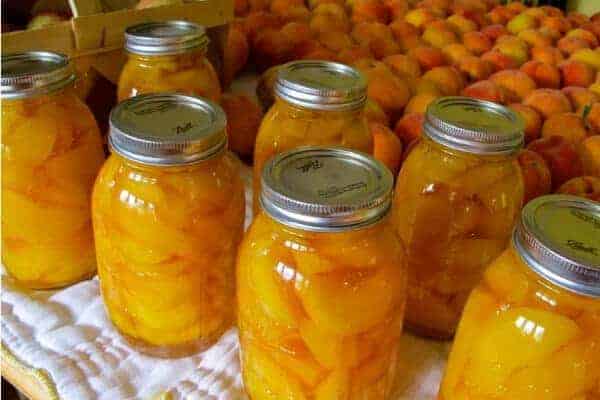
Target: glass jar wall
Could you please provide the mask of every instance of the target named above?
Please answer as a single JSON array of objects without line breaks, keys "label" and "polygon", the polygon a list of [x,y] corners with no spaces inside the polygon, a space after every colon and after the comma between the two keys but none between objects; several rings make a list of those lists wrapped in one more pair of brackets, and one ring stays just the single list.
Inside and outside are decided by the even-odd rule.
[{"label": "glass jar wall", "polygon": [[104,160],[101,138],[95,119],[87,107],[75,94],[73,89],[74,71],[67,58],[59,54],[47,52],[31,52],[2,56],[2,262],[11,276],[22,286],[37,289],[55,288],[65,286],[93,276],[96,269],[90,210],[89,206],[94,179]]},{"label": "glass jar wall", "polygon": [[234,321],[234,267],[237,248],[242,235],[245,205],[243,184],[239,175],[239,163],[226,151],[225,118],[223,111],[214,104],[198,98],[172,94],[139,96],[121,103],[111,114],[110,144],[114,152],[102,169],[94,189],[93,202],[94,229],[102,294],[110,317],[117,329],[138,349],[149,354],[168,357],[188,355],[212,344]]},{"label": "glass jar wall", "polygon": [[304,148],[279,155],[265,167],[262,200],[264,211],[257,216],[240,247],[237,266],[238,306],[243,378],[246,391],[253,400],[280,398],[323,399],[358,398],[368,400],[388,399],[396,372],[406,290],[403,250],[393,231],[388,216],[392,183],[391,174],[382,165],[365,155],[340,149]]},{"label": "glass jar wall", "polygon": [[428,109],[424,138],[414,149],[403,165],[397,182],[393,216],[396,231],[406,247],[409,278],[407,308],[407,326],[420,334],[437,338],[448,338],[452,337],[469,293],[481,277],[485,267],[507,247],[512,228],[522,206],[523,185],[515,154],[522,144],[522,127],[515,115],[501,106],[472,99],[449,97],[437,101]]},{"label": "glass jar wall", "polygon": [[181,21],[170,21],[158,23],[146,23],[133,26],[127,29],[125,47],[128,54],[128,59],[122,70],[118,85],[118,97],[119,101],[141,94],[148,93],[177,92],[204,97],[217,102],[221,95],[220,81],[211,63],[206,57],[208,38],[203,27],[189,22]]},{"label": "glass jar wall", "polygon": [[600,208],[597,203],[570,196],[545,196],[532,201],[524,208],[521,223],[517,228],[512,245],[487,270],[482,281],[471,294],[458,329],[440,392],[440,400],[461,399],[483,399],[506,400],[513,399],[562,400],[573,399],[592,400],[600,397]]}]

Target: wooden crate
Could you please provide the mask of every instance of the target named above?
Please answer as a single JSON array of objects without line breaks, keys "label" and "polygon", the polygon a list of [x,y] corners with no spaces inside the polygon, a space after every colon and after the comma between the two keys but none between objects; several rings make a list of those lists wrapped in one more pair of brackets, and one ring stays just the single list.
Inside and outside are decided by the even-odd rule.
[{"label": "wooden crate", "polygon": [[76,61],[81,73],[87,68],[93,68],[112,82],[116,82],[125,58],[122,50],[125,28],[135,24],[151,21],[162,21],[178,19],[199,23],[207,27],[211,42],[211,59],[219,70],[220,60],[225,41],[227,23],[233,18],[233,0],[202,0],[190,1],[181,5],[173,5],[137,10],[131,8],[133,0],[68,0],[69,7],[73,16],[71,20],[40,29],[9,32],[1,34],[2,54],[35,50],[43,50],[54,51],[66,54]]}]

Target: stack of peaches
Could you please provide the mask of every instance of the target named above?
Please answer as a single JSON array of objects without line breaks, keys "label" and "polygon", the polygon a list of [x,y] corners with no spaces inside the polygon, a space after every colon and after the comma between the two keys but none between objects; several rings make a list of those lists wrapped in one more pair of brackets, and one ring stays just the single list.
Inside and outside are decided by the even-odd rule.
[{"label": "stack of peaches", "polygon": [[[375,155],[396,174],[403,160],[421,135],[425,110],[429,103],[441,96],[464,95],[504,104],[522,116],[525,122],[526,148],[519,156],[526,187],[526,200],[551,192],[569,193],[600,201],[600,12],[591,17],[575,12],[568,13],[551,6],[528,8],[518,1],[501,6],[497,0],[235,0],[236,19],[231,25],[224,61],[225,84],[229,83],[249,64],[266,74],[264,79],[273,79],[272,67],[295,59],[325,59],[349,64],[362,71],[369,80],[367,114],[375,141]],[[261,108],[245,96],[225,93],[223,103],[231,124],[230,140],[233,150],[246,157],[251,157],[254,140],[261,118]]]}]

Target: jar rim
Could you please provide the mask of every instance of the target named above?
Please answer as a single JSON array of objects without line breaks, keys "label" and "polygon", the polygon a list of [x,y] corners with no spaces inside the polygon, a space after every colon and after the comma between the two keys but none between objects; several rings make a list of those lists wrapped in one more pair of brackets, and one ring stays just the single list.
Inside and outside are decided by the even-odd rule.
[{"label": "jar rim", "polygon": [[204,26],[192,22],[176,20],[171,21],[157,22],[148,22],[135,25],[128,27],[125,32],[125,50],[130,53],[138,55],[148,56],[173,55],[192,51],[199,48],[206,49],[209,43],[209,39]]},{"label": "jar rim", "polygon": [[326,147],[304,146],[280,154],[269,160],[263,169],[261,179],[260,205],[266,214],[284,225],[303,230],[315,232],[340,232],[365,228],[379,222],[391,209],[393,178],[391,172],[382,164],[367,154],[339,147]]},{"label": "jar rim", "polygon": [[21,99],[55,92],[73,83],[77,77],[72,64],[67,56],[59,53],[47,51],[30,51],[26,52],[2,55],[1,59],[2,69],[0,97],[4,99]]}]

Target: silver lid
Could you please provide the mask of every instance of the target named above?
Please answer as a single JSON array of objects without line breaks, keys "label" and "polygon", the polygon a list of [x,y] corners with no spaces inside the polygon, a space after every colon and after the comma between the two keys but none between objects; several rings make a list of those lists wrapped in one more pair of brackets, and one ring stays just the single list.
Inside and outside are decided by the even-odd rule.
[{"label": "silver lid", "polygon": [[113,151],[128,159],[144,164],[157,165],[183,165],[205,160],[219,153],[226,148],[227,140],[226,129],[226,116],[221,107],[210,101],[197,97],[173,93],[137,95],[120,103],[111,111],[110,118],[109,144]]},{"label": "silver lid", "polygon": [[549,195],[534,199],[525,206],[513,235],[513,243],[515,248],[529,267],[547,280],[559,286],[582,295],[600,297],[600,204],[583,198],[565,195]]},{"label": "silver lid", "polygon": [[441,97],[428,106],[423,127],[425,134],[434,141],[450,148],[474,154],[494,155],[509,154],[517,151],[523,146],[524,138],[524,123],[521,117],[509,109],[496,103],[465,97]]},{"label": "silver lid", "polygon": [[57,53],[41,51],[32,51],[30,52],[18,53],[6,55],[2,55],[1,62],[1,66],[2,72],[0,80],[1,84],[1,97],[4,99],[12,99],[23,98],[41,94],[51,93],[64,87],[74,82],[76,76],[73,68],[67,56]]},{"label": "silver lid", "polygon": [[126,29],[125,34],[125,48],[128,52],[140,55],[165,55],[183,53],[198,48],[207,48],[209,40],[204,27],[197,24],[185,21],[167,21],[165,22],[156,22],[144,23],[132,26]]},{"label": "silver lid", "polygon": [[288,63],[279,68],[274,88],[274,92],[277,96],[290,103],[298,106],[311,109],[339,111],[356,109],[363,107],[366,100],[366,91],[367,83],[365,78],[358,70],[343,64],[333,62],[314,60],[302,60]]},{"label": "silver lid", "polygon": [[265,212],[280,223],[305,230],[334,232],[355,229],[370,225],[380,220],[390,209],[392,194],[393,176],[384,165],[364,153],[340,148],[312,147],[301,147],[294,150],[277,155],[268,162],[262,172],[262,189],[260,199],[261,205]]}]

